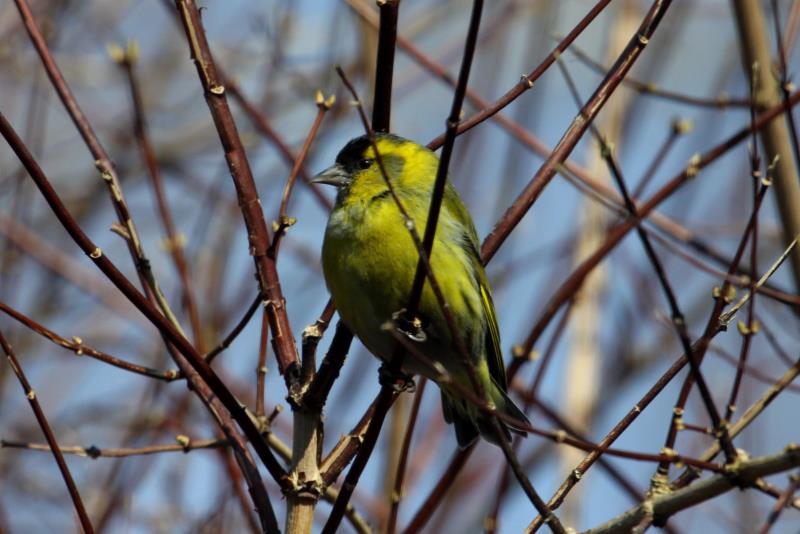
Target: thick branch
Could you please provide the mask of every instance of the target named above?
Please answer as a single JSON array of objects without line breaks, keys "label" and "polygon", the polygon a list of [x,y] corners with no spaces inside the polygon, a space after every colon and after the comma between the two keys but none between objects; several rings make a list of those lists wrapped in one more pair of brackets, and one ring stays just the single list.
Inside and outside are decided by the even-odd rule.
[{"label": "thick branch", "polygon": [[722,494],[734,488],[753,483],[758,478],[792,469],[800,465],[800,445],[788,445],[784,452],[739,463],[731,467],[726,474],[714,476],[685,488],[648,500],[602,525],[587,531],[583,534],[605,534],[626,533],[643,521],[651,521],[656,524],[663,524],[668,518],[676,513]]}]

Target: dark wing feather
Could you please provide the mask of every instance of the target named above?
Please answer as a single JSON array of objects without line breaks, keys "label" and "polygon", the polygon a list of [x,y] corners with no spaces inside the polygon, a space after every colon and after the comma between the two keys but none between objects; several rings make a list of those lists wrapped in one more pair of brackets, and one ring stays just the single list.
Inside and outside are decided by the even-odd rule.
[{"label": "dark wing feather", "polygon": [[472,264],[474,275],[480,291],[483,315],[486,322],[486,330],[485,345],[487,362],[490,373],[495,382],[503,391],[507,391],[507,382],[500,342],[499,329],[489,284],[480,257],[478,237],[471,218],[466,208],[461,201],[455,189],[448,183],[444,199],[444,208],[450,210],[455,218],[464,223],[464,232],[462,236],[462,244],[469,254]]}]

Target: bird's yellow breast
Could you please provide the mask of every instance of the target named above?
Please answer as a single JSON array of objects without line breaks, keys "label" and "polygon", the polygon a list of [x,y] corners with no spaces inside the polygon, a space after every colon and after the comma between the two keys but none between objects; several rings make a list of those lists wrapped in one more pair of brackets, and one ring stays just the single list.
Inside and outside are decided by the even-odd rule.
[{"label": "bird's yellow breast", "polygon": [[[331,215],[326,231],[322,254],[323,268],[327,284],[335,304],[343,320],[372,352],[384,359],[390,358],[393,344],[381,327],[392,315],[407,305],[418,260],[417,249],[394,200],[389,195],[377,199],[352,196],[339,204]],[[480,290],[477,285],[469,256],[461,245],[457,229],[447,222],[452,217],[441,217],[431,257],[431,264],[445,299],[452,308],[467,311],[466,316],[476,317],[480,312]],[[445,336],[448,331],[440,307],[430,287],[426,284],[420,304],[419,313],[432,323],[434,330]],[[423,233],[427,217],[427,199],[408,197],[401,200],[419,233]]]}]

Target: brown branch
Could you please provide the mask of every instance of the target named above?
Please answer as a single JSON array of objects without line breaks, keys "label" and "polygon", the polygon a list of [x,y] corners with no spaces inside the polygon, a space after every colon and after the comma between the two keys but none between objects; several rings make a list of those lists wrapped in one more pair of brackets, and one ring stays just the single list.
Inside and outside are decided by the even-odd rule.
[{"label": "brown branch", "polygon": [[411,441],[416,424],[419,411],[427,382],[426,377],[421,377],[418,382],[412,406],[411,407],[405,432],[404,434],[393,483],[390,501],[390,509],[386,524],[386,534],[394,534],[396,530],[396,525],[400,502],[403,496],[404,481]]},{"label": "brown branch", "polygon": [[276,262],[281,240],[290,226],[294,224],[295,219],[288,216],[287,212],[289,201],[295,182],[326,113],[335,104],[335,96],[330,96],[327,100],[319,90],[315,97],[316,106],[318,111],[301,150],[291,170],[284,188],[277,220],[273,223],[274,235],[269,254]]},{"label": "brown branch", "polygon": [[[703,334],[697,343],[696,348],[689,363],[697,367],[704,357],[712,338],[722,325],[721,316],[724,309],[730,302],[731,283],[724,281],[720,290],[715,293],[714,306],[707,321]],[[693,382],[698,376],[694,372],[686,377],[672,412],[672,416],[665,443],[665,448],[672,449],[677,438],[678,429]],[[752,211],[728,270],[728,274],[734,273],[744,253],[758,218],[759,209],[768,187],[768,182],[761,185],[756,197]],[[727,443],[720,439],[720,443],[725,451],[726,460],[730,463],[736,459],[736,453],[728,437]],[[723,430],[725,437],[729,436],[727,421],[720,430],[720,420],[712,418],[712,422],[716,431]],[[669,465],[663,463],[658,469],[658,475],[664,477],[668,475]]]},{"label": "brown branch", "polygon": [[[224,85],[233,98],[245,112],[252,122],[258,132],[273,143],[284,160],[291,168],[299,158],[271,125],[265,116],[244,94],[236,82],[221,72]],[[318,187],[311,184],[311,177],[306,167],[301,164],[298,171],[299,176],[313,194],[319,205],[327,211],[331,210],[332,204],[321,192]]]},{"label": "brown branch", "polygon": [[790,481],[785,491],[781,493],[774,506],[770,512],[764,524],[760,530],[760,534],[767,534],[777,521],[777,520],[784,508],[788,507],[796,492],[800,486],[800,473],[795,473],[789,477]]},{"label": "brown branch", "polygon": [[431,491],[420,508],[403,531],[403,534],[413,534],[419,532],[426,524],[438,507],[448,489],[450,489],[460,471],[475,449],[475,443],[472,446],[455,452],[443,475]]},{"label": "brown branch", "polygon": [[[53,212],[78,246],[128,299],[157,327],[160,333],[185,357],[189,364],[209,387],[224,405],[245,433],[272,476],[279,484],[283,483],[284,470],[271,453],[260,434],[239,402],[193,346],[177,331],[171,322],[154,308],[143,294],[139,292],[102,251],[83,231],[63,204],[47,178],[7,120],[0,112],[0,131],[16,154],[39,189]],[[194,388],[201,387],[201,383],[193,383]]]},{"label": "brown branch", "polygon": [[[224,447],[230,445],[227,439],[215,439],[193,440],[184,435],[179,435],[175,437],[178,443],[146,446],[142,447],[100,447],[92,445],[86,447],[80,446],[63,446],[59,449],[64,453],[93,459],[102,458],[118,458],[136,456],[140,456],[170,452],[181,452],[186,453],[197,450]],[[36,443],[0,440],[0,448],[13,448],[37,451],[49,451],[53,449],[49,445]]]},{"label": "brown branch", "polygon": [[[20,220],[16,219],[13,214],[0,210],[0,232],[7,239],[6,243],[14,245],[45,269],[94,298],[105,307],[126,320],[141,327],[146,327],[150,324],[136,313],[123,297],[101,276],[92,271],[88,271],[82,263],[49,242],[41,232],[35,231]],[[4,278],[4,286],[10,279]],[[2,293],[7,300],[7,293]],[[10,254],[3,256],[9,258]]]},{"label": "brown branch", "polygon": [[[693,157],[686,168],[670,180],[647,201],[638,206],[639,219],[645,218],[662,202],[703,169],[726,153],[733,147],[745,140],[753,129],[758,130],[773,120],[784,111],[786,105],[780,104],[759,115],[753,125],[744,128],[735,133],[722,142],[698,157]],[[638,223],[638,219],[629,219],[620,223],[610,230],[605,242],[573,272],[570,276],[556,291],[546,306],[540,318],[531,330],[526,341],[526,345],[533,346],[560,307],[569,300],[588,274]],[[793,106],[800,102],[800,91],[795,92],[787,105]]]},{"label": "brown branch", "polygon": [[[652,266],[670,308],[672,324],[679,338],[684,354],[688,356],[692,380],[697,383],[703,403],[715,429],[719,435],[718,439],[725,452],[727,462],[732,462],[737,455],[704,377],[700,369],[703,353],[695,354],[692,347],[684,314],[681,310],[663,265],[653,246],[648,234],[640,223],[636,225],[636,232],[648,259]],[[603,136],[593,123],[589,128],[600,147],[600,151],[624,201],[625,208],[632,219],[639,220],[636,207],[630,196],[619,166]],[[564,73],[571,91],[580,106],[580,97],[574,84],[562,61],[558,63]],[[756,201],[753,214],[753,226],[757,218],[759,201]],[[729,271],[730,275],[738,265],[738,257],[735,266]],[[744,235],[749,235],[749,226]]]},{"label": "brown branch", "polygon": [[224,82],[218,74],[202,25],[199,10],[193,0],[176,0],[176,6],[185,31],[191,54],[203,88],[205,98],[222,145],[231,176],[235,185],[241,211],[247,230],[250,252],[254,259],[259,286],[266,301],[272,334],[272,343],[281,373],[289,386],[296,380],[298,372],[298,356],[279,281],[274,258],[269,255],[270,240],[258,193],[247,157],[226,98]]},{"label": "brown branch", "polygon": [[188,264],[184,254],[184,238],[177,230],[164,189],[163,181],[157,159],[156,153],[149,135],[140,84],[135,71],[135,66],[138,59],[138,46],[130,42],[126,52],[118,47],[110,48],[112,57],[124,71],[128,80],[133,108],[134,133],[140,148],[141,154],[148,172],[160,218],[166,235],[166,248],[172,257],[181,285],[183,304],[187,312],[194,336],[195,345],[200,352],[205,352],[200,314],[190,278]]},{"label": "brown branch", "polygon": [[322,362],[318,371],[303,396],[302,402],[309,410],[321,411],[325,404],[331,388],[338,377],[347,355],[353,338],[352,334],[340,320],[337,325],[333,340],[325,357]]},{"label": "brown branch", "polygon": [[[460,135],[491,117],[508,105],[526,91],[532,88],[535,82],[589,25],[609,4],[611,0],[599,0],[593,7],[551,52],[540,65],[535,68],[530,74],[523,76],[520,82],[516,85],[493,104],[460,123],[457,131]],[[443,144],[446,135],[442,134],[427,145],[434,150]]]},{"label": "brown branch", "polygon": [[88,356],[126,371],[169,382],[182,377],[178,370],[161,371],[123,360],[85,345],[80,337],[74,336],[70,339],[64,338],[4,303],[0,300],[0,311],[22,324],[31,330],[58,345],[74,353],[78,356]]},{"label": "brown branch", "polygon": [[392,86],[397,35],[397,28],[399,12],[400,0],[382,0],[377,2],[380,12],[380,24],[378,36],[378,43],[375,78],[375,86],[373,104],[372,127],[376,132],[389,132],[391,128],[390,115],[391,117]]},{"label": "brown branch", "polygon": [[800,466],[800,447],[790,444],[782,453],[739,462],[729,467],[726,472],[665,495],[652,498],[598,527],[588,530],[584,534],[600,534],[627,533],[644,520],[648,523],[662,524],[671,516],[683,510],[720,495],[735,488],[754,483],[758,478]]},{"label": "brown branch", "polygon": [[94,528],[85,508],[76,485],[62,454],[54,434],[40,405],[36,394],[29,382],[12,348],[8,343],[4,335],[0,331],[0,344],[8,359],[10,365],[18,379],[33,411],[39,425],[45,437],[66,485],[83,530],[87,534],[94,534]]},{"label": "brown branch", "polygon": [[[772,402],[783,391],[800,375],[800,359],[798,359],[793,366],[784,373],[781,378],[766,390],[759,399],[754,402],[741,416],[736,422],[730,425],[730,435],[734,437],[750,425]],[[698,477],[699,473],[694,468],[688,468],[670,485],[674,488],[683,488]],[[720,451],[718,442],[714,442],[699,458],[706,461],[713,459]]]},{"label": "brown branch", "polygon": [[[749,108],[752,100],[743,98],[732,98],[724,94],[714,99],[701,98],[663,89],[651,82],[644,82],[629,77],[623,80],[623,84],[642,94],[661,98],[688,105],[722,109],[731,107],[736,108]],[[600,74],[604,74],[609,70],[605,66],[594,60],[585,52],[576,46],[572,46],[569,51],[584,64]]]},{"label": "brown branch", "polygon": [[238,321],[227,336],[216,346],[203,356],[207,363],[211,363],[216,357],[230,346],[249,322],[262,303],[263,303],[261,295],[257,295],[239,322]]},{"label": "brown branch", "polygon": [[588,127],[641,54],[665,13],[671,4],[671,0],[655,0],[639,28],[604,79],[582,108],[550,155],[517,199],[508,209],[485,239],[481,249],[481,253],[484,263],[488,263],[511,232],[530,208],[546,186],[555,175],[558,167],[563,163],[580,140]]},{"label": "brown branch", "polygon": [[28,5],[26,0],[14,0],[26,29],[52,84],[93,158],[95,166],[106,186],[120,225],[124,230],[123,236],[148,299],[157,304],[179,330],[179,325],[161,292],[144,251],[136,228],[124,197],[116,170],[110,158],[94,132],[48,48],[46,41]]}]

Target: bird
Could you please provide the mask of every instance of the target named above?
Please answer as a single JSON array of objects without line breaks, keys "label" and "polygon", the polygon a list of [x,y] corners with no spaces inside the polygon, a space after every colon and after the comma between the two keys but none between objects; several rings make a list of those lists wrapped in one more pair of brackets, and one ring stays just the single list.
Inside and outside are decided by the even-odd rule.
[{"label": "bird", "polygon": [[[399,207],[398,200],[420,234],[424,231],[439,163],[439,157],[426,147],[394,134],[376,132],[351,139],[339,152],[334,164],[314,177],[312,183],[331,185],[337,187],[337,197],[326,226],[322,248],[322,265],[325,282],[341,320],[372,354],[384,362],[390,362],[398,343],[384,325],[400,316],[408,302],[420,254]],[[510,441],[512,432],[525,436],[528,419],[509,397],[500,343],[498,323],[489,285],[480,257],[478,237],[470,215],[449,179],[445,189],[429,263],[474,368],[474,374],[488,404],[514,421],[498,419],[501,435],[496,430],[490,414],[475,405],[453,383],[474,391],[472,379],[436,296],[427,280],[424,285],[414,322],[422,331],[416,336],[408,329],[407,335],[416,339],[415,347],[430,361],[424,362],[409,351],[404,358],[403,371],[422,375],[436,382],[440,388],[444,421],[453,425],[459,447],[463,449],[475,443],[479,436],[494,444],[500,439]],[[437,369],[439,365],[446,371],[447,381]],[[393,194],[386,182],[392,183]]]}]

